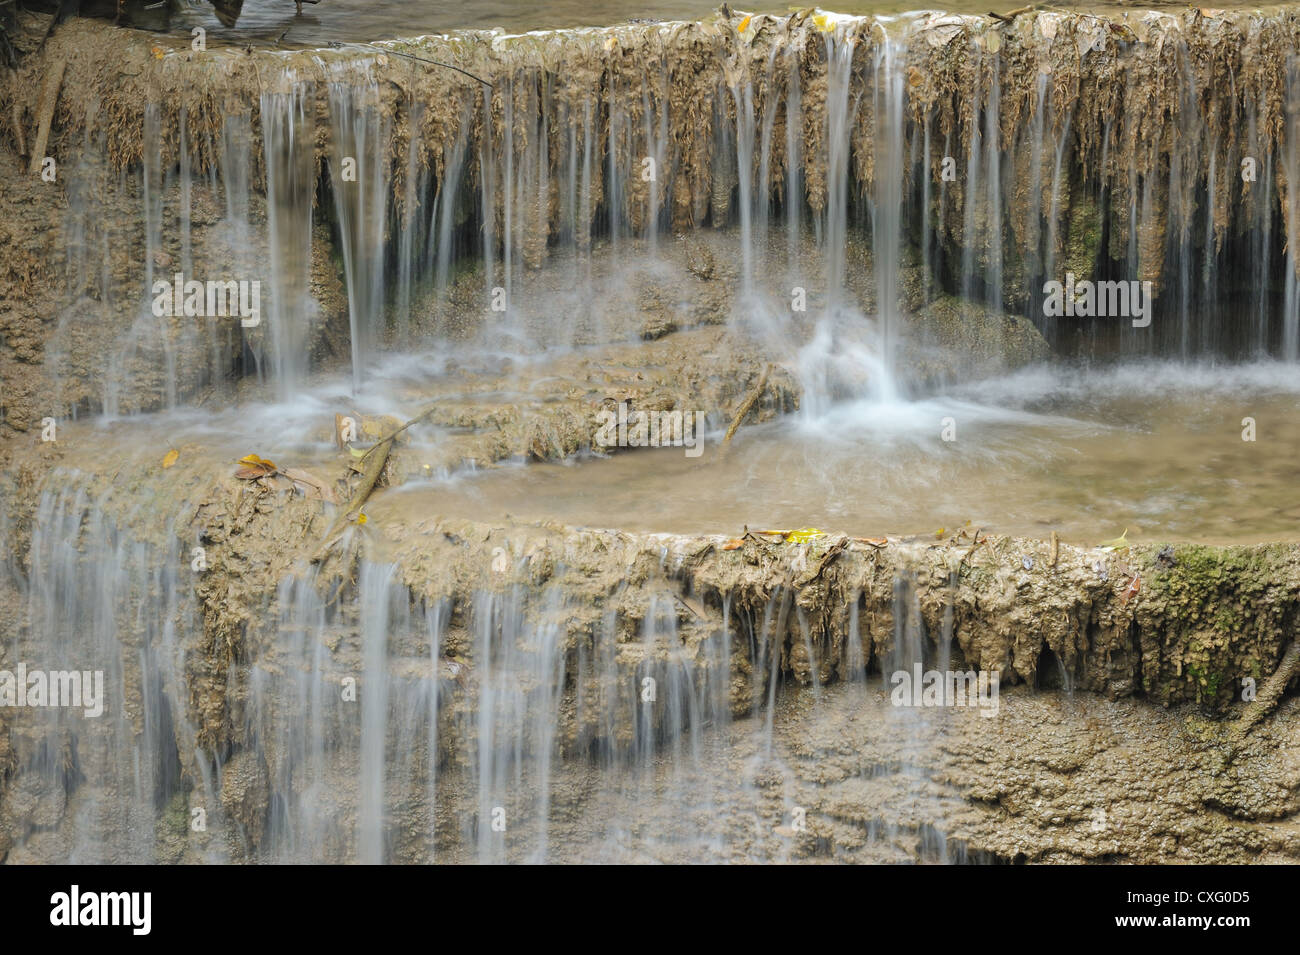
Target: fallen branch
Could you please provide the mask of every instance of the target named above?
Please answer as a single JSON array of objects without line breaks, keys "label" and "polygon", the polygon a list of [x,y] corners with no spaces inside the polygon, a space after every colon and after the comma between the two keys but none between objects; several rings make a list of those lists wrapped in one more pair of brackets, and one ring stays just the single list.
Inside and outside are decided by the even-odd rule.
[{"label": "fallen branch", "polygon": [[[19,155],[24,157],[28,156],[25,134],[22,119],[22,108],[16,96],[12,103],[12,121]],[[16,72],[12,81],[16,86]]]},{"label": "fallen branch", "polygon": [[1245,712],[1232,729],[1230,738],[1234,748],[1243,741],[1248,731],[1276,707],[1287,685],[1300,670],[1300,639],[1295,639],[1285,648],[1277,669],[1264,683],[1256,697],[1248,706]]},{"label": "fallen branch", "polygon": [[416,424],[426,420],[436,409],[436,405],[418,415],[392,431],[364,453],[362,455],[358,462],[363,461],[377,448],[384,442],[390,442],[398,435],[405,431]]},{"label": "fallen branch", "polygon": [[349,523],[354,521],[371,494],[383,470],[395,439],[398,435],[429,417],[437,409],[433,406],[382,437],[358,459],[358,463],[365,462],[360,485],[350,499],[347,508],[338,515],[321,541],[311,559],[313,563],[320,562]]},{"label": "fallen branch", "polygon": [[33,176],[40,172],[43,161],[59,93],[66,68],[66,60],[60,59],[52,67],[46,78],[42,91],[38,115],[39,119],[38,132],[30,155],[29,172]]},{"label": "fallen branch", "polygon": [[768,380],[773,367],[768,363],[757,386],[744,401],[727,430],[722,443],[724,447],[728,445],[744,419],[757,403],[765,392]]},{"label": "fallen branch", "polygon": [[386,464],[393,441],[391,436],[377,443],[371,450],[380,449],[380,453],[370,458],[362,474],[361,482],[346,507],[335,519],[319,544],[311,559],[312,563],[317,563],[323,559],[332,545],[343,532],[348,524],[354,521],[371,494]]},{"label": "fallen branch", "polygon": [[[347,45],[362,46],[385,54],[398,56],[452,70],[471,78],[491,89],[493,85],[491,81],[484,79],[464,69],[445,62],[417,56],[373,44],[361,42],[354,42]],[[342,48],[344,44],[334,41],[327,44],[332,48]]]},{"label": "fallen branch", "polygon": [[1014,9],[1002,15],[992,11],[987,15],[1002,22],[1011,22],[1018,16],[1022,14],[1032,12],[1043,6],[1043,4],[1037,3]]}]

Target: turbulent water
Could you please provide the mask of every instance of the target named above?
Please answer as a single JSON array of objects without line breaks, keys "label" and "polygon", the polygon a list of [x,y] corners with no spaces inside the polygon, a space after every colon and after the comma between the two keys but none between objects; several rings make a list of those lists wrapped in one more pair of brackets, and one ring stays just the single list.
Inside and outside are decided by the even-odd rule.
[{"label": "turbulent water", "polygon": [[[219,126],[196,132],[190,107],[152,100],[141,112],[138,161],[114,170],[114,131],[88,126],[69,139],[66,288],[46,358],[66,456],[31,481],[36,511],[0,554],[6,597],[17,610],[0,661],[104,672],[108,707],[97,721],[53,709],[15,723],[0,822],[10,861],[735,861],[791,859],[823,753],[859,718],[883,729],[870,759],[840,751],[826,816],[838,857],[869,861],[1012,861],[930,775],[948,720],[985,746],[983,714],[900,712],[886,698],[885,673],[957,661],[957,566],[945,614],[927,624],[914,571],[898,574],[890,620],[852,621],[836,670],[817,665],[827,643],[789,579],[759,607],[699,603],[668,541],[650,581],[613,579],[597,620],[578,554],[543,573],[518,534],[490,569],[402,565],[402,547],[433,517],[739,537],[746,528],[814,528],[923,545],[975,530],[1072,541],[1240,543],[1300,539],[1292,485],[1300,457],[1300,296],[1296,292],[1296,197],[1277,188],[1297,175],[1296,84],[1283,108],[1254,86],[1210,91],[1232,103],[1234,138],[1200,115],[1191,67],[1169,81],[1182,129],[1148,156],[1123,116],[1099,120],[1040,69],[1027,83],[986,31],[956,41],[977,63],[968,86],[917,109],[918,57],[950,23],[919,15],[824,19],[796,40],[732,47],[700,53],[707,103],[674,92],[659,62],[591,60],[634,38],[478,38],[463,50],[413,47],[492,75],[490,93],[463,76],[424,99],[418,83],[394,95],[397,48],[269,55],[252,100],[233,98]],[[506,442],[477,458],[456,443],[568,404],[661,398],[639,358],[663,340],[662,362],[701,390],[779,365],[799,404],[721,443],[745,387],[701,410],[703,454],[582,446],[560,456]],[[329,425],[337,414],[410,420],[432,401],[464,411],[410,428],[383,487],[350,531],[347,572],[314,564],[267,501],[219,484],[249,451],[324,475],[350,463]],[[498,25],[514,31],[643,17],[631,6],[324,2],[293,28],[291,44]],[[1152,326],[1052,317],[1038,289],[1065,272],[1159,282]],[[262,321],[157,322],[156,283],[179,275],[262,280]],[[217,610],[194,552],[234,553]],[[1020,733],[1047,719],[1027,685],[1006,701]],[[711,331],[759,363],[715,365],[697,333]],[[284,16],[250,1],[239,26],[250,35],[278,29]],[[1074,665],[1044,654],[1039,685],[1070,692]],[[1257,186],[1225,191],[1247,151],[1260,160]],[[127,330],[98,349],[94,316],[112,314]],[[411,583],[418,573],[457,585],[436,598]],[[170,447],[182,455],[165,494],[158,462]],[[704,4],[656,7],[655,16],[705,16]],[[119,275],[118,248],[141,254]],[[1129,733],[1127,711],[1101,714]]]}]

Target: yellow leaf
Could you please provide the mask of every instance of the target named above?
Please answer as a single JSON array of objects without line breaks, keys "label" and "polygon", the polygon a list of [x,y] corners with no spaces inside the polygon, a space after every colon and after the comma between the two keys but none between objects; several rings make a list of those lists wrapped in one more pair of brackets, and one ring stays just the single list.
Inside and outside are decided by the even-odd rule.
[{"label": "yellow leaf", "polygon": [[804,528],[790,531],[785,537],[786,542],[791,543],[806,543],[816,538],[825,536],[824,532],[814,528]]},{"label": "yellow leaf", "polygon": [[1109,551],[1123,550],[1129,547],[1129,543],[1126,538],[1127,534],[1127,527],[1124,531],[1118,538],[1104,542],[1098,545],[1102,550]]},{"label": "yellow leaf", "polygon": [[604,44],[604,48],[606,51],[610,51],[614,50],[617,44],[617,39],[612,36],[607,38]]},{"label": "yellow leaf", "polygon": [[827,14],[815,14],[812,18],[813,23],[820,32],[827,33],[832,32],[834,28],[834,23]]},{"label": "yellow leaf", "polygon": [[363,513],[358,513],[356,520],[358,524],[363,525],[367,523],[368,517]]},{"label": "yellow leaf", "polygon": [[156,46],[151,47],[151,52],[155,59],[161,59],[165,56],[165,51],[161,48]]},{"label": "yellow leaf", "polygon": [[254,479],[275,474],[278,470],[277,466],[270,460],[262,458],[255,454],[249,454],[238,460],[239,467],[235,473],[236,478],[247,479]]},{"label": "yellow leaf", "polygon": [[746,16],[740,23],[737,28],[739,33],[744,33],[751,21],[752,15],[750,16]]},{"label": "yellow leaf", "polygon": [[946,533],[946,528],[941,527],[937,530],[936,534],[936,538],[943,538]]},{"label": "yellow leaf", "polygon": [[172,449],[167,452],[162,461],[162,468],[167,469],[175,465],[179,457],[179,451],[175,449]]}]

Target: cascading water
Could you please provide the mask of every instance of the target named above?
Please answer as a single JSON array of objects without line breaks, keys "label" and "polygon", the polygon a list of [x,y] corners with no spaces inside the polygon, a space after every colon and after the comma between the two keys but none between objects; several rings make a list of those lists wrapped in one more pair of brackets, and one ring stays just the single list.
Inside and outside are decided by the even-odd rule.
[{"label": "cascading water", "polygon": [[[1098,144],[1083,140],[1075,102],[1063,101],[1046,62],[1024,89],[1004,90],[1008,68],[995,30],[971,38],[971,84],[952,108],[931,98],[918,106],[918,48],[948,24],[914,17],[871,21],[841,17],[787,45],[742,37],[725,45],[712,68],[727,74],[698,105],[707,153],[682,142],[683,103],[654,71],[610,69],[611,83],[522,66],[488,89],[470,81],[454,86],[438,115],[416,98],[390,103],[378,77],[398,56],[324,54],[284,67],[257,100],[222,117],[220,129],[193,134],[199,117],[145,109],[139,171],[147,286],[179,265],[185,277],[253,275],[267,285],[267,328],[245,336],[260,369],[289,398],[311,361],[338,349],[319,347],[324,317],[312,302],[312,225],[330,222],[342,262],[354,391],[389,344],[421,340],[438,327],[422,320],[426,293],[446,304],[459,267],[475,261],[482,277],[476,304],[518,348],[536,351],[573,340],[569,323],[533,317],[515,292],[518,277],[571,250],[576,269],[596,239],[624,263],[658,257],[668,227],[735,222],[741,296],[790,324],[790,287],[755,278],[781,275],[768,251],[772,208],[783,209],[787,272],[828,318],[845,308],[861,310],[849,332],[874,325],[869,391],[886,398],[906,383],[897,366],[902,313],[926,304],[911,292],[913,268],[924,289],[946,288],[992,311],[1020,312],[1064,349],[1146,356],[1168,344],[1182,358],[1267,351],[1294,356],[1289,292],[1276,315],[1260,288],[1294,282],[1294,261],[1271,261],[1275,235],[1295,233],[1288,199],[1274,201],[1275,177],[1288,175],[1292,135],[1262,139],[1260,102],[1253,89],[1236,90],[1252,131],[1232,145],[1192,107],[1200,81],[1180,51],[1174,116],[1184,118],[1177,140],[1164,157],[1132,127],[1142,118],[1107,118]],[[196,354],[177,323],[160,335],[147,312],[121,355],[79,373],[104,382],[100,390],[67,401],[120,411],[184,401],[199,383],[220,382],[241,359],[228,328]],[[1073,277],[1152,281],[1174,320],[1149,334],[1044,314],[1042,284]],[[1234,292],[1219,278],[1238,251],[1224,248],[1225,222],[1240,204],[1249,217],[1255,325],[1245,336],[1215,330],[1220,303]],[[196,248],[191,223],[205,202],[202,174],[226,195],[222,249]],[[122,394],[141,348],[160,351],[162,366],[155,397]],[[1029,114],[1023,136],[1007,141],[1000,129],[1007,95]],[[804,222],[812,224],[826,259],[811,277],[800,245]],[[842,384],[808,381],[811,407],[840,394]],[[1094,181],[1079,180],[1077,152],[1099,148]],[[1243,158],[1254,165],[1239,200],[1227,195]],[[320,210],[315,175],[323,163],[331,205]],[[110,295],[109,279],[87,274],[74,283]],[[864,266],[871,276],[870,300],[849,289]],[[859,233],[871,238],[864,256],[847,241]],[[1007,188],[1011,168],[1029,184]],[[237,252],[218,269],[216,253]],[[73,216],[95,215],[91,201]],[[169,253],[174,223],[179,255]]]},{"label": "cascading water", "polygon": [[271,259],[269,296],[273,306],[267,319],[271,338],[271,373],[282,401],[295,393],[300,382],[306,348],[306,330],[311,326],[314,303],[311,298],[312,218],[315,178],[313,147],[314,130],[307,114],[306,88],[292,76],[286,78],[290,93],[264,93],[260,106],[263,141],[268,143],[266,168],[267,228]]},{"label": "cascading water", "polygon": [[[26,550],[6,549],[0,570],[21,615],[0,659],[103,672],[107,718],[84,722],[59,709],[24,718],[14,730],[1,830],[16,858],[78,861],[704,861],[788,857],[802,838],[813,746],[791,738],[789,725],[855,706],[891,728],[878,763],[848,756],[827,773],[853,804],[822,807],[838,849],[898,858],[899,846],[923,861],[965,861],[950,802],[926,774],[936,738],[961,718],[889,705],[892,675],[917,669],[1035,667],[970,642],[969,566],[983,540],[942,508],[986,508],[1017,529],[1120,508],[1094,475],[1032,511],[1005,488],[1116,443],[1115,466],[1138,470],[1128,426],[1185,451],[1190,440],[1139,417],[1137,377],[1179,399],[1198,390],[1196,361],[1252,357],[1245,392],[1221,392],[1269,410],[1288,407],[1299,357],[1296,70],[1285,75],[1285,118],[1260,84],[1208,87],[1197,68],[1195,38],[1161,33],[1178,64],[1167,105],[1142,100],[1131,79],[1080,67],[1102,55],[1085,19],[1035,13],[1019,33],[981,19],[801,14],[510,38],[502,33],[428,39],[375,48],[260,53],[255,94],[233,54],[219,62],[232,87],[215,120],[209,103],[152,98],[140,111],[138,152],[90,123],[67,137],[69,278],[47,349],[60,417],[103,450],[121,481],[61,468],[40,484]],[[695,411],[654,390],[675,371],[695,384],[730,379],[705,419],[711,442],[754,383],[748,367],[719,365],[713,328],[753,348],[758,381],[779,365],[797,391],[799,417],[743,431],[727,469],[701,472],[689,456],[653,475],[574,476],[551,501],[537,460],[605,456],[584,431],[590,414],[518,426],[538,406]],[[1157,321],[1049,315],[1043,283],[1076,280],[1152,281]],[[574,530],[541,546],[553,502],[575,528],[657,518],[692,487],[702,532],[716,535],[683,554],[680,538],[638,550],[614,532]],[[365,448],[431,400],[438,414],[405,434],[380,480],[398,503],[355,510],[325,547],[326,490],[356,494],[367,465]],[[230,313],[155,314],[155,283],[263,282],[260,324]],[[238,484],[233,492],[188,461],[270,454],[288,485]],[[1018,356],[1119,360],[1103,386],[1030,371],[996,382]],[[830,611],[819,604],[844,553],[878,562],[887,603],[859,588]],[[433,521],[509,478],[526,489],[471,529]],[[999,554],[995,596],[1041,572],[1046,555]],[[315,512],[292,513],[260,495],[316,489]],[[144,487],[185,474],[158,504],[130,497],[150,453]],[[1269,473],[1253,475],[1251,529],[1268,520]],[[122,312],[112,348],[93,348],[95,320]],[[827,534],[803,525],[853,524],[857,536],[828,552]],[[735,560],[731,578],[705,583],[705,559]],[[1147,513],[1174,511],[1149,478]],[[1133,373],[1126,361],[1152,355],[1176,362]],[[307,467],[347,472],[321,491]],[[1168,138],[1143,135],[1167,107]],[[636,350],[668,342],[646,371]],[[1059,639],[1061,682],[1077,679]]]}]

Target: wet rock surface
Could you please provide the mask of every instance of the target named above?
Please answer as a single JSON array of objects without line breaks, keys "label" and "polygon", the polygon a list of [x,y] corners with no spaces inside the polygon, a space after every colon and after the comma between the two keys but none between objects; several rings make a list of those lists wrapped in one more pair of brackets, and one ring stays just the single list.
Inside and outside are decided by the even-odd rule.
[{"label": "wet rock surface", "polygon": [[[23,228],[5,241],[5,426],[23,431],[49,413],[162,407],[283,366],[320,367],[386,342],[401,347],[421,324],[452,335],[477,325],[498,286],[523,310],[530,300],[519,279],[548,260],[631,237],[672,246],[672,235],[726,227],[763,235],[775,221],[807,225],[826,216],[828,199],[843,200],[856,233],[873,229],[870,204],[902,203],[908,234],[905,261],[924,275],[902,299],[935,312],[931,325],[986,365],[1002,337],[1029,343],[1028,318],[1063,352],[1260,352],[1285,338],[1268,319],[1221,321],[1222,308],[1245,297],[1262,317],[1285,281],[1285,262],[1265,237],[1287,237],[1289,192],[1286,56],[1298,48],[1293,18],[1236,11],[1132,11],[1105,16],[1039,10],[1010,19],[926,13],[883,27],[881,20],[803,13],[507,36],[469,32],[357,49],[302,50],[220,44],[198,52],[178,39],[69,21],[37,53],[38,16],[16,42],[26,56],[5,81],[6,214]],[[147,279],[174,269],[265,280],[267,307],[302,313],[290,341],[212,321],[153,320]],[[652,340],[676,328],[721,321],[737,309],[736,263],[773,278],[770,256],[697,254],[691,281],[629,284],[627,298],[643,311],[632,333]],[[1158,319],[1148,336],[1111,322],[1045,322],[1039,288],[1067,273],[1152,282]],[[616,282],[598,299],[576,284],[572,332],[546,327],[548,339],[590,340],[603,307],[621,310]],[[36,125],[49,116],[57,179],[24,178]],[[311,233],[310,252],[296,265],[274,258],[273,232]],[[430,280],[441,298],[430,320],[409,322],[402,306]],[[377,299],[367,273],[404,271],[410,284]],[[829,284],[799,265],[778,298],[801,286],[816,298]],[[490,247],[493,263],[478,282],[455,281],[455,271]],[[274,283],[305,286],[306,302],[274,304]],[[404,53],[466,68],[492,87],[449,69],[419,68]],[[51,104],[44,78],[71,61]],[[850,249],[847,279],[872,262]],[[873,92],[840,104],[840,87]],[[358,160],[357,179],[345,178],[342,159]],[[1001,353],[1039,355],[1040,345]]]},{"label": "wet rock surface", "polygon": [[[927,14],[892,39],[879,21],[803,13],[509,37],[483,33],[396,42],[378,50],[189,49],[180,40],[67,24],[5,80],[0,126],[0,408],[0,667],[74,659],[107,675],[106,716],[0,707],[0,857],[12,862],[489,861],[1273,862],[1296,859],[1300,780],[1294,695],[1247,724],[1243,688],[1273,675],[1300,621],[1300,544],[1112,543],[1108,548],[963,530],[913,537],[858,537],[873,528],[734,529],[734,536],[642,533],[428,510],[411,485],[488,468],[634,452],[595,438],[610,409],[700,413],[715,432],[739,414],[746,428],[807,406],[811,381],[833,401],[871,392],[885,375],[864,365],[809,375],[801,349],[830,328],[825,358],[901,336],[887,366],[921,393],[1049,358],[1052,328],[1029,320],[1039,279],[1055,270],[1136,269],[1163,291],[1180,287],[1169,261],[1292,227],[1285,58],[1296,48],[1296,18],[1196,10],[1098,17],[1042,11],[1003,20]],[[148,312],[151,279],[220,263],[253,276],[269,261],[296,321],[250,329]],[[997,715],[986,707],[898,708],[881,684],[914,666],[998,674]],[[275,389],[318,405],[265,474],[233,475],[261,401]],[[373,494],[361,505],[365,448],[417,416],[419,425],[385,443]],[[22,178],[43,117],[60,178]],[[920,206],[921,241],[890,243],[885,212]],[[79,416],[195,405],[194,418],[78,421]],[[450,70],[412,70],[403,52],[440,57],[489,80],[491,88]],[[1289,266],[1270,250],[1254,275],[1265,296]],[[365,439],[337,447],[329,415],[351,415]],[[907,174],[880,127],[909,123]],[[1281,329],[1242,322],[1224,335],[1267,344]],[[76,56],[52,103],[42,77]],[[1211,334],[1184,321],[1160,345]],[[1262,179],[1237,181],[1236,169],[1257,157]],[[965,177],[944,176],[952,152],[964,153]],[[59,421],[57,440],[38,440],[44,417]]]},{"label": "wet rock surface", "polygon": [[[128,588],[100,653],[129,695],[106,722],[66,720],[54,728],[20,712],[11,722],[4,828],[15,862],[78,852],[89,816],[104,820],[103,858],[289,859],[284,807],[292,804],[301,850],[330,859],[827,859],[875,861],[1281,861],[1295,855],[1289,820],[1297,809],[1293,699],[1232,746],[1241,677],[1272,673],[1295,614],[1296,547],[1135,546],[1118,553],[1004,538],[864,541],[830,533],[799,544],[761,533],[746,541],[492,523],[405,513],[400,494],[382,491],[318,570],[306,561],[330,517],[325,503],[230,478],[213,481],[201,456],[190,451],[180,464],[139,474],[129,492],[108,482],[81,503],[54,490],[84,486],[74,470],[53,471],[44,513],[82,538],[85,555],[68,567],[93,594],[110,574],[157,584]],[[899,709],[879,686],[910,659],[947,669],[998,671],[1003,689],[994,718],[977,707]],[[117,740],[161,763],[158,795],[137,808],[157,838],[143,842],[107,817],[137,787],[99,758]],[[105,569],[97,556],[139,512],[170,499],[174,510]],[[43,757],[53,739],[82,756],[73,782],[56,777]],[[206,811],[210,831],[179,836],[159,820],[183,813]],[[163,620],[139,624],[158,584],[171,595]],[[638,703],[646,676],[664,693],[658,706]],[[203,545],[209,569],[191,573],[187,547]],[[170,733],[150,735],[161,693]],[[514,823],[500,839],[489,826],[497,807]],[[32,542],[32,561],[45,562],[55,536]],[[18,647],[33,656],[36,630],[23,630]],[[1241,607],[1232,623],[1215,619],[1224,607]],[[1132,574],[1147,581],[1138,595],[1127,595]]]}]

